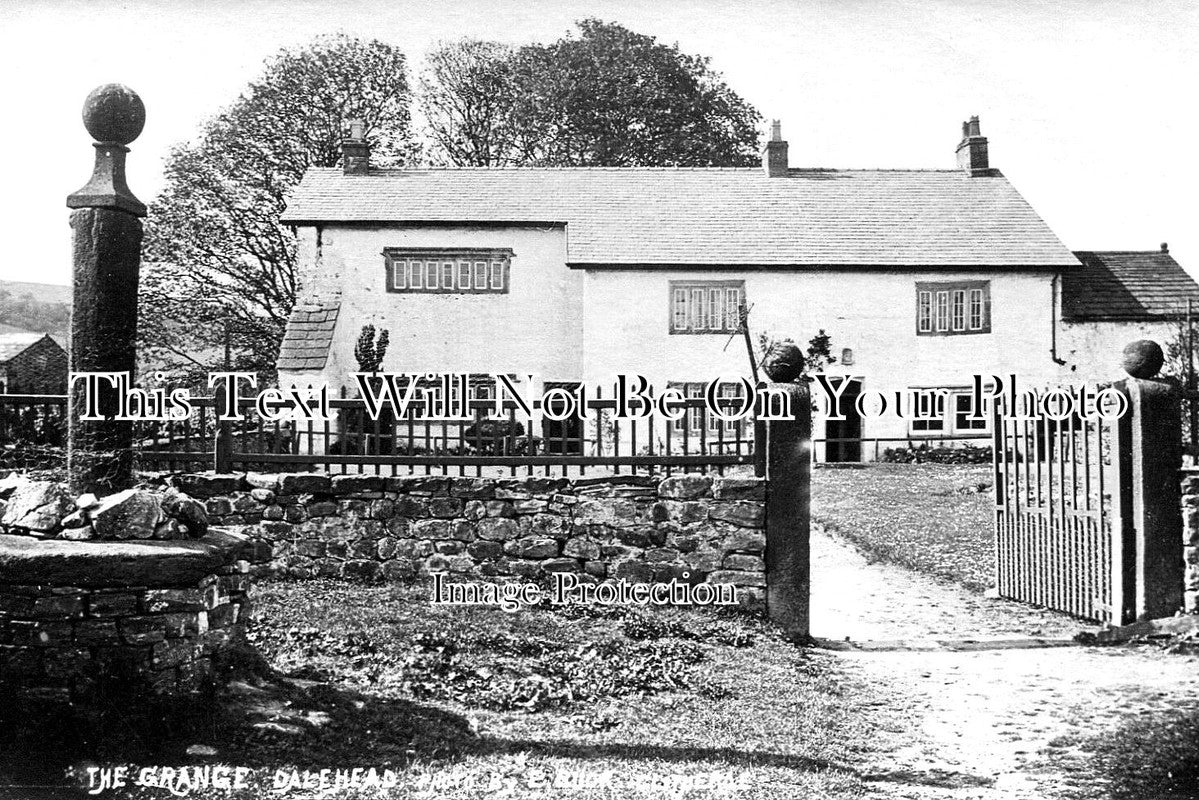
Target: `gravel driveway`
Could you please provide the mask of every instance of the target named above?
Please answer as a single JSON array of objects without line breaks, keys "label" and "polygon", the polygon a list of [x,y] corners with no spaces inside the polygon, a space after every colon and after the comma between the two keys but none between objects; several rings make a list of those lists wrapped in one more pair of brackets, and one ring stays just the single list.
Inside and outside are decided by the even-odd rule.
[{"label": "gravel driveway", "polygon": [[1104,784],[1089,754],[1076,746],[1131,720],[1180,709],[1199,709],[1199,698],[1194,690],[1199,658],[1167,654],[1155,648],[1061,646],[1085,625],[1064,615],[993,599],[887,564],[870,564],[850,545],[819,530],[813,530],[813,633],[835,650],[838,665],[856,680],[865,681],[887,694],[887,723],[878,730],[878,746],[858,767],[883,798],[1028,798],[1105,796]]}]

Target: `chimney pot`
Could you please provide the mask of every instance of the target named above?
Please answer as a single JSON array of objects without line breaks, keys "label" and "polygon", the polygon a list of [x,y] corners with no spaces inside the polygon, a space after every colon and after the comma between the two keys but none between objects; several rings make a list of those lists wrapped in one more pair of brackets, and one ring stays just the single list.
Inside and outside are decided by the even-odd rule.
[{"label": "chimney pot", "polygon": [[343,171],[345,175],[358,174],[368,174],[370,167],[370,147],[365,138],[365,126],[362,120],[350,120],[349,125],[349,135],[342,141],[343,161]]},{"label": "chimney pot", "polygon": [[963,123],[963,137],[956,151],[958,164],[969,176],[974,177],[991,175],[991,170],[989,166],[988,140],[981,135],[979,118],[973,115],[968,121]]},{"label": "chimney pot", "polygon": [[771,127],[771,136],[762,152],[762,160],[763,168],[767,176],[772,178],[779,177],[787,177],[789,164],[788,159],[788,143],[781,137],[781,122],[773,119]]}]

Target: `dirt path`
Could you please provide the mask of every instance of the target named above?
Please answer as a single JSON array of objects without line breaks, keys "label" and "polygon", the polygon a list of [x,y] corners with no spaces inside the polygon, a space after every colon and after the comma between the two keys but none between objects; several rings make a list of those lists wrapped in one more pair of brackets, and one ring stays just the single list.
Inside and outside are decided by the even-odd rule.
[{"label": "dirt path", "polygon": [[1199,658],[1166,654],[1145,648],[1050,647],[1046,648],[954,650],[951,643],[996,639],[1067,637],[1082,628],[1078,622],[1050,612],[983,597],[894,566],[870,564],[852,547],[820,531],[813,534],[813,634],[832,640],[887,641],[886,650],[838,650],[838,663],[855,678],[880,687],[888,694],[888,710],[906,722],[897,729],[879,731],[879,749],[861,767],[884,798],[1029,798],[1102,796],[1103,785],[1087,754],[1074,745],[1141,717],[1180,708],[1199,708],[1193,687]]}]

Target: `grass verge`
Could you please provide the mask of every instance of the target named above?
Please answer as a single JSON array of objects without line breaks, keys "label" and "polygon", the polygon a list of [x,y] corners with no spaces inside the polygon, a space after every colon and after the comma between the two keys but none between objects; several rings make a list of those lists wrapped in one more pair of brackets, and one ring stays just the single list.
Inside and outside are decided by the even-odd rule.
[{"label": "grass verge", "polygon": [[[194,798],[339,797],[485,797],[512,788],[513,796],[591,798],[650,797],[853,798],[866,791],[855,767],[902,723],[889,720],[874,689],[839,674],[834,656],[792,646],[752,617],[675,609],[597,608],[581,611],[531,609],[509,614],[493,608],[430,606],[421,587],[373,587],[328,581],[263,583],[251,638],[277,673],[275,685],[246,679],[225,696],[223,723],[185,742],[166,743],[158,752],[134,759],[135,770],[144,765],[231,764],[253,768],[253,785],[241,792],[192,790]],[[398,784],[384,791],[346,786],[327,795],[304,787],[276,789],[275,782],[325,769],[351,771],[394,771]],[[100,796],[148,798],[169,796],[162,788],[144,788]],[[216,751],[199,756],[195,744]]]},{"label": "grass verge", "polygon": [[972,465],[910,464],[874,464],[858,469],[814,469],[812,481],[812,519],[853,544],[871,560],[892,563],[942,579],[953,581],[973,590],[983,591],[993,585],[993,507],[990,466]]}]

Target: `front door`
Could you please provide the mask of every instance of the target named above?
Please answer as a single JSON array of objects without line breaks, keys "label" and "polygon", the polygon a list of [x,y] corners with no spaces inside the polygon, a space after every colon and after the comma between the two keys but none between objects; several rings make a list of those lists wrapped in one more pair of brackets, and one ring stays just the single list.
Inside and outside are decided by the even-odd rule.
[{"label": "front door", "polygon": [[[850,379],[849,384],[840,395],[840,410],[845,420],[826,420],[825,425],[825,461],[832,463],[859,462],[861,458],[861,446],[862,420],[857,408],[857,399],[861,391],[861,384],[859,380]],[[839,387],[845,378],[830,379],[834,387]]]}]

